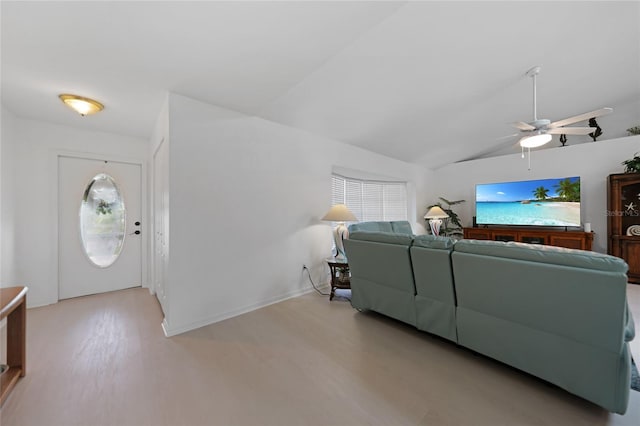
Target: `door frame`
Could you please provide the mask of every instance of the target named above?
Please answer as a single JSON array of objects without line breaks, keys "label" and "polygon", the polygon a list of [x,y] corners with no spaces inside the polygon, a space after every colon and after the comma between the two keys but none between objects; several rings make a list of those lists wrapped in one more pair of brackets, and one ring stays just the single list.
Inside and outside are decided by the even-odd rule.
[{"label": "door frame", "polygon": [[[166,142],[166,137],[161,137],[159,142],[153,150],[150,161],[152,169],[151,168],[149,197],[150,214],[149,219],[153,222],[150,223],[151,235],[149,241],[149,276],[150,278],[148,286],[152,294],[157,294],[156,278],[156,249],[157,249],[155,236],[157,231],[156,226],[156,215],[159,214],[155,211],[156,193],[156,187],[158,183],[156,181],[156,165],[155,163],[156,157],[160,150]],[[165,295],[167,291],[166,282],[166,272],[163,276],[164,284],[163,289]],[[168,235],[164,237],[168,239]],[[169,172],[167,169],[165,173]]]},{"label": "door frame", "polygon": [[50,157],[50,174],[53,178],[49,181],[50,193],[50,202],[52,214],[50,215],[51,243],[51,252],[52,258],[50,275],[55,285],[50,287],[51,291],[47,298],[55,303],[59,301],[60,286],[59,267],[59,214],[58,190],[59,186],[59,158],[64,157],[93,160],[116,162],[141,166],[141,174],[140,190],[141,196],[141,218],[143,235],[140,258],[141,264],[141,287],[150,289],[148,281],[148,257],[149,237],[152,227],[148,222],[148,202],[147,169],[146,161],[141,159],[75,151],[53,150]]}]

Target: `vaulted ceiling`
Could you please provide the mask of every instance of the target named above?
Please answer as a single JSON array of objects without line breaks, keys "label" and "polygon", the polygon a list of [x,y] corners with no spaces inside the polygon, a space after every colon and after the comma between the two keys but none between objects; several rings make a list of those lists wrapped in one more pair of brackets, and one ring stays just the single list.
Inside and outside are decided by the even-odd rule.
[{"label": "vaulted ceiling", "polygon": [[[626,135],[625,129],[640,123],[640,1],[497,2],[397,2],[306,2],[1,2],[1,76],[3,105],[18,116],[96,130],[149,138],[167,90],[210,103],[305,130],[389,156],[433,168],[470,157],[494,147],[502,146],[500,153],[515,152],[516,137],[502,138],[515,132],[509,123],[532,120],[532,81],[523,74],[535,64],[543,67],[538,79],[538,117],[556,120],[607,106],[614,108],[614,114],[598,119],[607,139]],[[61,93],[73,93],[97,99],[107,106],[101,114],[82,118],[64,107],[56,96]],[[590,141],[588,136],[569,136],[569,144]]]}]

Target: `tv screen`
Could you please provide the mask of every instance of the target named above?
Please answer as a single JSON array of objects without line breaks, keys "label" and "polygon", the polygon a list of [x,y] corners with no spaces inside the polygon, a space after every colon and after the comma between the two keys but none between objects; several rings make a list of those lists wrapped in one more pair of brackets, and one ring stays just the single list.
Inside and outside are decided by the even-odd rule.
[{"label": "tv screen", "polygon": [[563,178],[508,182],[476,185],[476,223],[482,225],[522,225],[545,226],[579,227],[581,223],[580,202],[580,177],[567,177]]}]

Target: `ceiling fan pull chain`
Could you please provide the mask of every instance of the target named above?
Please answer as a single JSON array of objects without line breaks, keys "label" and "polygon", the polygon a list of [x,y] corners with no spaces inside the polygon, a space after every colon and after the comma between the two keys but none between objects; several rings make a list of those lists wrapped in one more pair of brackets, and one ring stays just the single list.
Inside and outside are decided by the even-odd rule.
[{"label": "ceiling fan pull chain", "polygon": [[538,120],[537,115],[537,93],[536,86],[537,76],[537,72],[536,72],[532,74],[533,84],[533,110],[534,122]]}]

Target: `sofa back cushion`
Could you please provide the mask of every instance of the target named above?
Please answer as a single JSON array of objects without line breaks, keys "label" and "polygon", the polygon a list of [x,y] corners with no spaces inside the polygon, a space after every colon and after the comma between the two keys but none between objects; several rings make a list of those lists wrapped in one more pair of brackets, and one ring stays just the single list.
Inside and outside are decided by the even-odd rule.
[{"label": "sofa back cushion", "polygon": [[413,235],[413,231],[409,222],[407,221],[391,221],[392,232],[404,234]]},{"label": "sofa back cushion", "polygon": [[412,244],[413,238],[412,236],[404,234],[398,234],[391,232],[356,231],[356,232],[351,233],[349,239],[373,242],[384,244],[399,245],[408,248]]},{"label": "sofa back cushion", "polygon": [[351,224],[348,228],[350,233],[359,231],[376,232],[385,232],[411,235],[413,234],[411,226],[408,221],[372,221],[368,222],[364,222]]},{"label": "sofa back cushion", "polygon": [[391,222],[377,222],[373,221],[371,222],[364,222],[356,223],[349,225],[348,229],[350,234],[354,232],[362,231],[371,232],[392,232]]}]

